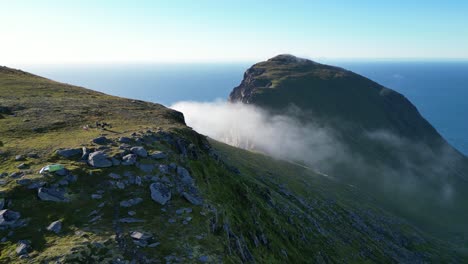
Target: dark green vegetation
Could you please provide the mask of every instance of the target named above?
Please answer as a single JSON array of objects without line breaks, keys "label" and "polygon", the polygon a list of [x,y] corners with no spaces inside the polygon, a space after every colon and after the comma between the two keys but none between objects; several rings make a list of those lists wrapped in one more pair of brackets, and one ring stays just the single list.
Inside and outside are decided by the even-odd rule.
[{"label": "dark green vegetation", "polygon": [[305,124],[312,123],[328,129],[343,146],[339,151],[343,153],[344,159],[331,160],[325,164],[311,164],[343,181],[354,185],[377,200],[386,209],[408,220],[422,229],[441,238],[454,242],[461,247],[468,245],[468,213],[466,209],[468,198],[468,159],[450,146],[403,95],[380,85],[364,77],[341,68],[321,64],[289,55],[279,55],[267,61],[257,63],[247,70],[241,84],[232,91],[229,101],[238,101],[259,106],[275,114],[285,114],[295,117]]},{"label": "dark green vegetation", "polygon": [[[245,262],[278,263],[344,262],[348,263],[395,262],[417,263],[427,261],[463,262],[463,255],[451,249],[451,245],[440,242],[426,235],[406,221],[382,209],[376,201],[363,194],[361,190],[315,172],[311,169],[231,147],[214,141],[209,141],[186,126],[181,114],[160,105],[110,96],[85,89],[55,82],[16,70],[0,67],[0,107],[4,118],[0,120],[0,173],[24,172],[23,177],[2,176],[0,188],[0,197],[5,199],[6,208],[20,213],[25,225],[11,229],[0,230],[0,239],[7,237],[0,245],[0,263],[46,262],[127,263],[132,260],[142,263],[161,262],[198,263],[202,261],[233,263]],[[161,182],[164,174],[173,182],[177,177],[175,173],[145,172],[141,166],[127,166],[117,165],[107,168],[93,168],[75,156],[66,159],[56,154],[56,149],[83,147],[104,151],[110,156],[117,155],[126,147],[116,139],[125,136],[130,139],[128,144],[143,146],[148,152],[159,150],[169,154],[165,159],[138,158],[139,164],[182,166],[188,168],[203,199],[203,205],[192,205],[177,193],[177,186],[171,186],[172,198],[165,206],[151,200],[149,186],[152,181]],[[43,166],[52,163],[62,163],[78,179],[64,187],[70,202],[62,203],[40,200],[36,191],[18,183],[19,179],[29,179],[33,182],[44,181],[48,187],[63,178],[54,174],[41,175],[36,172]],[[123,189],[115,188],[108,173],[131,174],[143,178],[142,184],[127,184]],[[147,247],[134,243],[128,234],[135,230],[149,232],[160,245]],[[29,258],[20,259],[15,252],[19,240],[30,240]],[[62,220],[62,230],[58,235],[46,230],[47,225],[56,220]],[[119,202],[140,196],[144,201],[130,208],[119,206]],[[91,144],[92,139],[104,134],[110,141],[104,145]],[[140,223],[118,223],[123,217],[132,217],[145,221]],[[112,128],[99,129],[94,126],[95,121],[111,123]],[[179,208],[193,208],[191,213],[177,214]],[[102,192],[102,199],[92,199],[90,195]],[[20,163],[26,163],[26,169],[17,169]],[[188,216],[193,218],[186,224],[181,223]],[[135,217],[127,215],[130,210],[136,211]],[[16,160],[16,155],[24,155],[24,160]]]}]

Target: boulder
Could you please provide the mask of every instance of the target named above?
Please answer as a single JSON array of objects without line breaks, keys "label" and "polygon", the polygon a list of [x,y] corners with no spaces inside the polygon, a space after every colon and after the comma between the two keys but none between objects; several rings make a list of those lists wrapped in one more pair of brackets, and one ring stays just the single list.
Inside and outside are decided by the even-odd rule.
[{"label": "boulder", "polygon": [[0,227],[7,226],[5,227],[13,226],[18,219],[20,218],[21,214],[18,212],[13,211],[8,209],[3,209],[5,210],[0,210]]},{"label": "boulder", "polygon": [[84,147],[82,147],[82,153],[81,160],[87,160],[89,156],[89,155],[91,152],[88,148]]},{"label": "boulder", "polygon": [[128,144],[132,142],[132,140],[130,138],[126,137],[120,137],[118,140],[119,143],[124,143]]},{"label": "boulder", "polygon": [[14,178],[19,178],[23,176],[24,176],[24,172],[14,172],[10,174],[9,177]]},{"label": "boulder", "polygon": [[143,199],[138,197],[137,198],[133,198],[128,200],[125,200],[120,202],[120,206],[125,207],[130,207],[138,204],[144,201],[143,200]]},{"label": "boulder", "polygon": [[20,169],[24,170],[25,169],[29,168],[29,165],[24,163],[22,163],[18,165],[17,168]]},{"label": "boulder", "polygon": [[160,172],[164,174],[168,174],[169,172],[169,167],[168,165],[160,164],[158,168]]},{"label": "boulder", "polygon": [[152,238],[153,237],[150,233],[144,232],[134,231],[130,233],[130,237],[137,240],[147,240]]},{"label": "boulder", "polygon": [[39,158],[38,154],[36,153],[29,153],[28,152],[27,157],[36,159]]},{"label": "boulder", "polygon": [[56,154],[65,158],[70,158],[76,155],[82,155],[82,150],[79,148],[67,148],[63,149],[60,149],[56,150]]},{"label": "boulder", "polygon": [[29,250],[30,250],[30,243],[29,241],[21,240],[17,242],[19,243],[18,244],[16,250],[15,250],[17,255],[20,256],[27,255]]},{"label": "boulder", "polygon": [[171,198],[171,193],[168,187],[159,182],[155,182],[157,183],[153,183],[150,185],[151,197],[153,201],[160,203],[158,204],[165,205]]},{"label": "boulder", "polygon": [[156,159],[163,159],[167,158],[167,154],[161,151],[157,151],[153,152],[150,156],[151,158]]},{"label": "boulder", "polygon": [[15,157],[15,161],[24,161],[25,159],[26,158],[22,155],[16,155]]},{"label": "boulder", "polygon": [[138,166],[139,169],[145,172],[149,173],[153,171],[155,167],[153,164],[144,164],[140,163]]},{"label": "boulder", "polygon": [[202,205],[202,203],[203,203],[201,199],[193,195],[186,192],[183,192],[182,195],[186,200],[194,205]]},{"label": "boulder", "polygon": [[60,233],[62,226],[62,222],[59,220],[52,222],[47,228],[47,230],[53,232],[57,234]]},{"label": "boulder", "polygon": [[130,150],[132,153],[144,158],[146,158],[148,155],[147,151],[142,147],[132,147]]},{"label": "boulder", "polygon": [[28,185],[32,183],[32,180],[30,179],[24,178],[26,179],[20,179],[16,180],[16,183],[20,185],[24,186]]},{"label": "boulder", "polygon": [[179,166],[177,168],[177,174],[179,178],[182,182],[185,186],[186,185],[190,186],[194,184],[194,181],[190,174],[188,170],[183,167]]},{"label": "boulder", "polygon": [[42,181],[37,181],[39,182],[34,182],[27,186],[27,189],[37,189],[41,187],[45,186],[46,182]]},{"label": "boulder", "polygon": [[91,153],[88,158],[88,164],[94,167],[99,168],[110,167],[113,165],[111,161],[108,158],[107,154],[101,151],[98,151]]},{"label": "boulder", "polygon": [[128,166],[129,165],[133,165],[135,164],[137,159],[137,155],[133,154],[127,154],[129,155],[125,155],[122,159],[122,165]]},{"label": "boulder", "polygon": [[122,190],[125,189],[125,184],[122,182],[116,182],[116,186],[117,188]]},{"label": "boulder", "polygon": [[100,145],[104,145],[108,143],[109,141],[106,137],[102,136],[100,137],[98,137],[92,140],[93,143]]},{"label": "boulder", "polygon": [[65,198],[64,191],[63,191],[56,189],[42,187],[38,189],[38,196],[41,200],[45,201],[62,202],[69,202],[69,199]]}]

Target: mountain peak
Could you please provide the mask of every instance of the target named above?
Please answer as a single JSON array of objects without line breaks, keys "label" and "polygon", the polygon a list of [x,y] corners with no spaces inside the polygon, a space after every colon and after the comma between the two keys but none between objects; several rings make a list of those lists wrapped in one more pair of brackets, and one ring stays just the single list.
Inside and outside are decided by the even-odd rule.
[{"label": "mountain peak", "polygon": [[310,60],[302,58],[300,58],[290,54],[280,54],[267,60],[269,62],[277,62],[286,64],[293,63],[311,63],[318,64]]}]

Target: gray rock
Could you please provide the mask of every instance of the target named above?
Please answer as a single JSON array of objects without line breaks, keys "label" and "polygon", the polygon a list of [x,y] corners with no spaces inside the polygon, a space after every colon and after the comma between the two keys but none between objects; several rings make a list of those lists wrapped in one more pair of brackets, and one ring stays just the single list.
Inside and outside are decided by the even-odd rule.
[{"label": "gray rock", "polygon": [[0,210],[0,227],[5,226],[10,227],[8,226],[13,226],[20,217],[22,215],[18,212],[17,212],[7,209],[3,209],[5,210]]},{"label": "gray rock", "polygon": [[133,165],[135,164],[137,159],[137,155],[133,154],[127,154],[129,155],[125,155],[122,159],[122,165],[128,166],[129,165]]},{"label": "gray rock", "polygon": [[54,172],[56,175],[60,176],[64,176],[68,174],[69,172],[67,169],[63,168],[59,170]]},{"label": "gray rock", "polygon": [[119,219],[119,222],[124,223],[140,223],[145,222],[144,220],[135,218],[123,218]]},{"label": "gray rock", "polygon": [[20,185],[24,186],[28,185],[32,183],[32,180],[30,179],[24,178],[26,179],[20,179],[16,180],[16,183]]},{"label": "gray rock", "polygon": [[26,163],[22,163],[18,165],[17,168],[20,169],[25,169],[29,168],[29,165],[25,164]]},{"label": "gray rock", "polygon": [[136,215],[136,212],[134,211],[128,211],[128,213],[127,211],[128,215],[132,216]]},{"label": "gray rock", "polygon": [[162,164],[158,166],[158,168],[161,173],[165,174],[169,174],[169,166]]},{"label": "gray rock", "polygon": [[17,242],[19,243],[18,244],[16,250],[15,250],[17,255],[20,256],[27,255],[29,250],[30,250],[30,243],[29,241],[21,240]]},{"label": "gray rock", "polygon": [[200,256],[198,260],[202,263],[205,263],[209,261],[209,257],[204,255],[202,256]]},{"label": "gray rock", "polygon": [[162,205],[166,204],[171,198],[171,194],[170,190],[166,186],[159,182],[155,182],[157,183],[153,183],[150,185],[151,197],[155,202],[157,202]]},{"label": "gray rock", "polygon": [[157,151],[153,152],[150,156],[151,158],[156,159],[165,159],[167,158],[167,154],[161,151]]},{"label": "gray rock", "polygon": [[149,173],[153,171],[155,167],[153,164],[144,164],[140,163],[138,166],[140,170],[144,171],[145,172]]},{"label": "gray rock", "polygon": [[186,200],[194,205],[202,205],[203,203],[203,201],[199,198],[193,195],[186,192],[183,192],[182,195]]},{"label": "gray rock", "polygon": [[113,166],[119,166],[121,163],[119,160],[113,157],[112,159],[111,157],[111,159]]},{"label": "gray rock", "polygon": [[91,153],[89,149],[85,147],[82,147],[82,153],[81,160],[87,160],[89,156],[90,152]]},{"label": "gray rock", "polygon": [[36,181],[38,182],[34,182],[27,186],[27,189],[37,189],[46,185],[46,182],[42,181]]},{"label": "gray rock", "polygon": [[58,184],[60,186],[66,186],[70,183],[65,179],[63,179],[59,181]]},{"label": "gray rock", "polygon": [[105,153],[101,151],[97,151],[92,153],[91,153],[88,158],[88,164],[94,167],[101,168],[107,167],[111,167],[113,165],[111,161],[110,161]]},{"label": "gray rock", "polygon": [[67,180],[69,182],[75,182],[79,179],[78,178],[76,175],[68,174],[67,174],[65,178],[65,180]]},{"label": "gray rock", "polygon": [[97,199],[95,200],[99,199],[102,199],[102,195],[98,194],[92,194],[91,197],[93,199]]},{"label": "gray rock", "polygon": [[15,161],[24,161],[25,159],[26,158],[22,155],[16,155],[15,157]]},{"label": "gray rock", "polygon": [[48,188],[42,187],[38,189],[38,196],[41,200],[45,201],[62,202],[69,202],[69,199],[65,198],[64,193],[64,191]]},{"label": "gray rock", "polygon": [[5,204],[5,199],[4,198],[0,198],[0,210],[2,210],[4,208]]},{"label": "gray rock", "polygon": [[194,181],[187,169],[183,168],[185,167],[178,166],[177,169],[177,175],[178,175],[180,180],[181,180],[183,184],[188,185],[190,186],[194,184]]},{"label": "gray rock", "polygon": [[53,232],[57,234],[60,233],[62,226],[62,222],[59,220],[52,222],[47,228],[47,230]]},{"label": "gray rock", "polygon": [[7,180],[0,180],[0,186],[6,185],[7,184]]},{"label": "gray rock", "polygon": [[65,158],[70,158],[77,155],[82,155],[82,149],[78,148],[68,148],[64,149],[60,149],[56,150],[56,154]]},{"label": "gray rock", "polygon": [[116,187],[123,190],[124,188],[125,190],[125,184],[122,182],[117,182],[116,185]]},{"label": "gray rock", "polygon": [[177,221],[175,219],[171,218],[167,220],[169,221],[167,222],[171,223],[175,223]]},{"label": "gray rock", "polygon": [[109,141],[106,137],[102,136],[100,137],[98,137],[92,140],[93,143],[100,145],[104,145],[108,143]]},{"label": "gray rock", "polygon": [[132,153],[144,158],[146,158],[148,155],[147,151],[142,147],[132,147],[130,150]]},{"label": "gray rock", "polygon": [[28,152],[27,157],[36,159],[39,158],[38,154],[36,153],[29,153]]},{"label": "gray rock", "polygon": [[152,238],[153,237],[150,233],[144,232],[134,231],[130,233],[130,237],[137,240],[147,240]]},{"label": "gray rock", "polygon": [[135,184],[139,186],[141,186],[142,182],[142,180],[140,176],[136,176],[135,179]]},{"label": "gray rock", "polygon": [[159,243],[161,242],[157,242],[150,244],[146,247],[152,248],[156,247],[161,244]]},{"label": "gray rock", "polygon": [[125,207],[130,207],[138,204],[144,201],[143,200],[143,199],[138,197],[137,198],[133,198],[128,200],[122,201],[120,202],[120,206]]},{"label": "gray rock", "polygon": [[109,176],[110,178],[114,179],[118,180],[116,179],[121,179],[121,176],[119,174],[115,173],[110,173]]},{"label": "gray rock", "polygon": [[9,177],[12,178],[19,178],[23,176],[24,176],[24,172],[14,172],[10,174]]},{"label": "gray rock", "polygon": [[132,140],[130,138],[126,137],[120,137],[118,140],[119,143],[124,143],[128,144],[132,142]]}]

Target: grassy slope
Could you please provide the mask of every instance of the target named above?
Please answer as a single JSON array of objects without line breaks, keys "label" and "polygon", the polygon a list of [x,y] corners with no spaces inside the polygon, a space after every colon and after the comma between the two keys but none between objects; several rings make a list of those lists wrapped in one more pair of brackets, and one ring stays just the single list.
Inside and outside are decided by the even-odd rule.
[{"label": "grassy slope", "polygon": [[[32,239],[34,261],[50,261],[75,251],[85,258],[95,255],[101,258],[132,257],[120,250],[115,240],[114,216],[125,217],[127,210],[115,211],[119,201],[138,196],[146,200],[132,209],[146,223],[123,225],[123,233],[139,229],[152,232],[162,244],[155,249],[139,249],[150,258],[162,259],[171,254],[179,256],[183,262],[194,262],[200,254],[209,256],[211,261],[221,259],[229,263],[237,263],[249,256],[248,251],[258,263],[308,262],[315,261],[354,262],[373,261],[390,262],[400,259],[416,258],[447,259],[457,258],[455,253],[421,234],[403,221],[395,219],[381,210],[354,188],[326,178],[301,167],[237,149],[215,142],[211,142],[225,162],[239,167],[241,174],[234,173],[221,161],[203,152],[197,160],[187,160],[178,156],[174,146],[161,141],[146,145],[147,150],[162,150],[172,154],[166,163],[173,162],[189,167],[206,201],[206,207],[192,206],[179,197],[174,197],[165,209],[150,200],[148,187],[129,186],[126,190],[107,190],[107,173],[131,171],[137,175],[144,175],[137,168],[115,167],[104,169],[93,169],[76,160],[65,160],[54,155],[54,150],[61,147],[91,146],[90,139],[105,133],[111,139],[144,130],[160,128],[183,137],[200,146],[203,139],[184,125],[181,115],[160,105],[110,96],[81,88],[55,82],[18,71],[0,67],[0,106],[9,107],[16,116],[4,114],[0,122],[0,137],[1,145],[0,172],[15,172],[19,162],[14,160],[15,155],[34,152],[40,156],[36,159],[27,158],[31,172],[24,177],[33,179],[40,177],[36,172],[45,164],[60,162],[78,176],[78,181],[69,185],[72,203],[62,204],[40,201],[35,192],[20,186],[13,180],[8,180],[6,185],[0,187],[0,196],[12,201],[9,208],[22,213],[22,218],[31,220],[27,226],[17,229],[7,242],[0,243],[0,262],[8,263],[21,262],[14,254],[17,239]],[[168,218],[180,219],[174,211],[182,207],[192,207],[194,212],[189,226],[168,224]],[[111,130],[82,130],[81,126],[103,120],[113,125]],[[44,230],[49,223],[62,218],[65,230],[58,236]],[[100,211],[103,219],[94,224],[89,223],[90,214],[103,201],[107,203]],[[106,190],[103,200],[91,200],[90,195],[98,190]],[[93,241],[106,245],[104,249],[94,245]],[[54,177],[40,178],[49,182],[55,181]],[[411,251],[421,252],[428,255],[414,255]],[[8,233],[0,230],[0,238]]]}]

